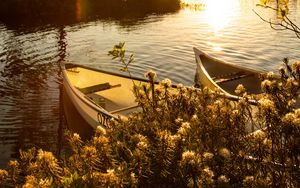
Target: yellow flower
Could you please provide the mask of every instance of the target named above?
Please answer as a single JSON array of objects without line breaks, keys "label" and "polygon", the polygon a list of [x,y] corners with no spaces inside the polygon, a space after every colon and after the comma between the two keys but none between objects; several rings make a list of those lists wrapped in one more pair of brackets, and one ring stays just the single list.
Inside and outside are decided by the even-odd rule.
[{"label": "yellow flower", "polygon": [[43,187],[41,188],[46,187],[50,187],[52,184],[50,180],[51,179],[46,178],[44,179],[40,179],[38,185],[38,187]]},{"label": "yellow flower", "polygon": [[223,106],[223,101],[219,100],[216,100],[214,103],[214,105],[221,107]]},{"label": "yellow flower", "polygon": [[268,90],[272,88],[273,88],[273,82],[271,82],[271,81],[267,79],[261,82],[261,86],[262,90],[265,90],[263,91]]},{"label": "yellow flower", "polygon": [[231,180],[224,175],[222,175],[218,177],[218,182],[223,183],[227,183]]},{"label": "yellow flower", "polygon": [[141,141],[137,144],[137,147],[141,150],[147,149],[148,147],[148,146],[147,142]]},{"label": "yellow flower", "polygon": [[177,133],[181,135],[187,135],[187,133],[190,128],[190,123],[186,122],[185,122],[183,123],[182,124],[180,128],[179,128]]},{"label": "yellow flower", "polygon": [[179,124],[183,122],[183,119],[182,118],[178,118],[174,121],[178,124]]},{"label": "yellow flower", "polygon": [[241,84],[240,84],[236,87],[235,92],[237,95],[241,95],[245,93],[246,92],[246,88]]},{"label": "yellow flower", "polygon": [[299,71],[300,67],[300,61],[297,61],[293,63],[292,66],[292,70],[294,73],[298,73],[296,72]]},{"label": "yellow flower", "polygon": [[213,171],[212,170],[211,171],[209,167],[205,167],[203,170],[204,181],[205,180],[208,182],[213,182],[213,179],[212,179],[214,175]]},{"label": "yellow flower", "polygon": [[22,187],[25,188],[31,188],[38,187],[38,185],[36,177],[32,175],[28,175],[30,176],[26,176],[26,181]]},{"label": "yellow flower", "polygon": [[251,185],[254,181],[254,177],[252,176],[246,176],[243,181],[243,183],[247,185]]},{"label": "yellow flower", "polygon": [[6,170],[0,169],[0,181],[5,179],[8,175],[8,172]]},{"label": "yellow flower", "polygon": [[191,119],[191,122],[197,122],[198,120],[198,116],[195,114],[194,114]]},{"label": "yellow flower", "polygon": [[195,164],[197,160],[196,155],[194,151],[186,151],[182,154],[182,158],[181,163],[183,165],[187,165],[187,164],[191,165]]},{"label": "yellow flower", "polygon": [[162,110],[163,109],[159,108],[154,109],[157,111],[155,112],[162,112]]},{"label": "yellow flower", "polygon": [[107,138],[104,136],[97,136],[99,137],[95,136],[93,139],[93,143],[95,146],[100,145],[102,146],[108,144],[109,141],[108,138]]},{"label": "yellow flower", "polygon": [[272,140],[270,139],[265,138],[263,142],[264,145],[269,149],[271,149],[272,145]]},{"label": "yellow flower", "polygon": [[231,114],[233,118],[234,117],[235,118],[236,117],[240,114],[239,110],[233,110]]},{"label": "yellow flower", "polygon": [[97,156],[97,149],[93,146],[85,146],[82,151],[81,157],[86,158],[93,158]]},{"label": "yellow flower", "polygon": [[178,89],[183,89],[184,87],[185,86],[181,83],[180,82],[177,86]]},{"label": "yellow flower", "polygon": [[293,99],[288,101],[288,106],[291,107],[295,106],[296,102],[297,101]]},{"label": "yellow flower", "polygon": [[20,165],[19,164],[17,160],[13,160],[9,161],[9,166],[12,168],[16,168]]},{"label": "yellow flower", "polygon": [[262,110],[267,111],[271,111],[276,112],[275,106],[274,102],[269,99],[265,98],[263,98],[259,100],[258,103],[262,109]]},{"label": "yellow flower", "polygon": [[128,117],[124,116],[120,116],[122,117],[120,118],[122,122],[128,122]]},{"label": "yellow flower", "polygon": [[274,72],[270,71],[271,72],[268,72],[266,76],[267,76],[267,78],[271,80],[275,78],[275,76]]},{"label": "yellow flower", "polygon": [[156,72],[152,71],[154,70],[150,70],[143,75],[150,80],[154,80],[152,79],[156,78],[157,75]]},{"label": "yellow flower", "polygon": [[299,119],[300,115],[300,108],[295,110],[295,114]]},{"label": "yellow flower", "polygon": [[266,133],[263,131],[261,130],[257,130],[251,134],[253,138],[257,141],[263,141],[266,137]]},{"label": "yellow flower", "polygon": [[231,155],[230,151],[226,148],[221,148],[219,151],[219,155],[227,159],[231,157]]},{"label": "yellow flower", "polygon": [[282,75],[285,75],[286,71],[284,67],[280,67],[279,69],[279,73]]},{"label": "yellow flower", "polygon": [[44,151],[41,149],[39,150],[38,151],[37,160],[42,163],[44,163],[50,168],[55,168],[59,165],[57,165],[57,160],[53,154],[52,152],[48,152]]},{"label": "yellow flower", "polygon": [[297,86],[298,86],[298,82],[293,78],[291,77],[287,79],[287,87],[291,88],[292,89]]},{"label": "yellow flower", "polygon": [[156,87],[155,89],[155,93],[157,93],[159,95],[163,93],[163,88],[161,87]]},{"label": "yellow flower", "polygon": [[96,131],[95,131],[98,136],[101,136],[106,134],[106,130],[101,126],[97,126]]},{"label": "yellow flower", "polygon": [[170,79],[166,79],[162,80],[160,84],[166,88],[168,88],[172,86],[172,83]]},{"label": "yellow flower", "polygon": [[206,161],[207,161],[211,160],[214,156],[212,153],[208,152],[204,152],[203,156],[203,160]]},{"label": "yellow flower", "polygon": [[297,118],[294,113],[287,113],[283,118],[282,122],[283,121],[285,123],[291,123]]},{"label": "yellow flower", "polygon": [[75,133],[73,135],[74,139],[80,139],[80,138],[79,134]]},{"label": "yellow flower", "polygon": [[82,142],[80,137],[79,134],[75,133],[74,133],[72,137],[70,139],[70,143],[74,144],[78,144]]},{"label": "yellow flower", "polygon": [[115,173],[114,169],[108,169],[107,172],[107,174],[114,174]]},{"label": "yellow flower", "polygon": [[117,177],[115,173],[115,170],[113,169],[108,169],[107,172],[104,177],[105,177],[107,183],[109,182],[113,182],[112,183],[117,181]]},{"label": "yellow flower", "polygon": [[176,135],[172,135],[170,138],[170,141],[174,143],[175,142],[179,141],[181,139],[180,135],[174,134]]}]

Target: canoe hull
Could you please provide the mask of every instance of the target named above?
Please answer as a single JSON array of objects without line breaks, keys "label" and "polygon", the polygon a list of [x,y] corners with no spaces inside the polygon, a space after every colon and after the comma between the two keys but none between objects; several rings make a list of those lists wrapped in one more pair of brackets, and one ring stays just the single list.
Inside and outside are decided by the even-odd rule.
[{"label": "canoe hull", "polygon": [[63,83],[64,87],[64,91],[71,103],[78,113],[85,121],[88,124],[93,128],[95,129],[98,126],[100,126],[100,124],[97,117],[98,113],[98,111],[90,107],[94,104],[88,104],[89,102],[81,99],[85,97],[79,92],[75,90],[77,89],[73,87],[72,87],[65,78]]},{"label": "canoe hull", "polygon": [[224,93],[229,96],[235,96],[235,90],[238,85],[241,84],[246,88],[248,92],[252,94],[256,94],[261,93],[261,87],[260,89],[261,80],[260,78],[261,72],[245,68],[232,65],[214,58],[195,48],[194,49],[196,62],[197,64],[196,79],[195,77],[196,84],[198,84],[213,90],[218,90]]},{"label": "canoe hull", "polygon": [[78,133],[84,141],[85,140],[91,138],[91,137],[94,133],[94,129],[82,116],[74,105],[74,103],[70,100],[71,98],[66,91],[66,88],[64,88],[63,91],[63,101],[64,113],[68,130],[72,131],[70,132]]}]

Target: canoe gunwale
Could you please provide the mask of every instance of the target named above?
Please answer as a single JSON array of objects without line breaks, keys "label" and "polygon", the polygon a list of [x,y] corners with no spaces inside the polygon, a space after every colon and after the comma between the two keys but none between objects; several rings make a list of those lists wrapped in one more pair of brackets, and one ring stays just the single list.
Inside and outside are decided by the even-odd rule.
[{"label": "canoe gunwale", "polygon": [[[108,71],[95,68],[86,66],[84,65],[77,64],[71,63],[64,63],[64,66],[69,66],[73,68],[77,67],[85,69],[90,70],[97,72],[103,73],[111,75],[120,77],[125,78],[132,80],[146,82],[147,82],[148,84],[149,80],[142,78],[131,76],[131,77],[127,75],[122,74],[114,72],[112,72]],[[67,69],[69,68],[64,68]]]},{"label": "canoe gunwale", "polygon": [[[229,99],[234,101],[238,101],[244,99],[243,97],[240,97],[236,95],[231,94],[226,91],[217,84],[212,78],[205,68],[200,58],[200,56],[204,56],[211,59],[212,60],[221,64],[224,64],[229,67],[241,69],[251,73],[252,74],[261,74],[262,72],[249,69],[240,67],[238,66],[234,66],[232,65],[217,59],[208,55],[202,51],[194,47],[193,49],[194,51],[197,67],[196,73],[199,78],[199,82],[201,82],[201,85],[210,89],[214,90],[218,90],[222,92],[224,94],[219,94]],[[255,100],[248,100],[248,103],[252,105],[256,105],[259,103]],[[209,82],[205,84],[203,84],[203,79],[207,81]],[[200,78],[201,76],[202,78],[202,79]]]},{"label": "canoe gunwale", "polygon": [[[232,95],[230,94],[224,90],[214,81],[206,70],[200,58],[200,55],[208,56],[203,52],[201,51],[196,48],[193,48],[195,55],[196,62],[197,66],[197,72],[199,77],[201,77],[201,75],[204,75],[204,77],[200,78],[200,82],[203,82],[203,80],[207,82],[208,86],[206,86],[210,88],[211,89],[218,89],[223,92],[223,93],[227,95]],[[203,86],[203,83],[202,84]]]}]

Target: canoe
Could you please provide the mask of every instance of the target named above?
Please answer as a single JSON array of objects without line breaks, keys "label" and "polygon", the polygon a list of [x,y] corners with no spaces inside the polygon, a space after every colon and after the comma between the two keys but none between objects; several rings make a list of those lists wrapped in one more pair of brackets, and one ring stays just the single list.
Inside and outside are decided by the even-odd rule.
[{"label": "canoe", "polygon": [[239,84],[242,84],[246,89],[248,93],[253,94],[257,94],[261,93],[261,82],[260,75],[263,73],[261,72],[230,64],[212,57],[197,48],[193,48],[195,55],[196,62],[197,66],[195,80],[195,85],[200,85],[198,86],[206,87],[212,90],[218,90],[222,92],[231,98],[239,99],[238,98],[235,93],[235,90]]},{"label": "canoe", "polygon": [[[147,83],[146,79],[137,78],[92,68],[81,65],[69,63],[62,63],[61,65],[63,80],[64,92],[70,102],[84,121],[94,129],[101,125],[104,128],[108,128],[112,119],[117,119],[121,116],[127,116],[134,111],[140,110],[135,100],[134,94],[132,90],[134,84],[138,85],[142,83]],[[68,125],[75,117],[68,116],[67,120]]]}]

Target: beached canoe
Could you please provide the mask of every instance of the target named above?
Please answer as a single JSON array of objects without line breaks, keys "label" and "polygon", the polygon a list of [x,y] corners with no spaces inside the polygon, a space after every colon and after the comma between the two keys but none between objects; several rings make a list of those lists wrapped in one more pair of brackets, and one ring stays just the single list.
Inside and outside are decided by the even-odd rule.
[{"label": "beached canoe", "polygon": [[194,50],[197,66],[195,81],[195,84],[204,87],[214,90],[219,90],[228,96],[232,98],[238,98],[235,95],[235,90],[240,83],[246,88],[248,93],[255,94],[261,93],[261,83],[260,76],[262,72],[257,71],[233,65],[214,58],[210,56],[196,48]]},{"label": "beached canoe", "polygon": [[[125,75],[109,72],[71,63],[63,63],[61,64],[63,79],[64,91],[73,107],[77,110],[78,114],[84,119],[84,121],[94,129],[98,126],[102,126],[106,128],[110,126],[110,122],[113,118],[116,119],[120,116],[126,116],[134,111],[140,110],[135,100],[135,97],[132,90],[134,82],[137,86],[142,83],[147,83],[147,79],[133,78]],[[77,117],[69,117],[70,121]]]}]

